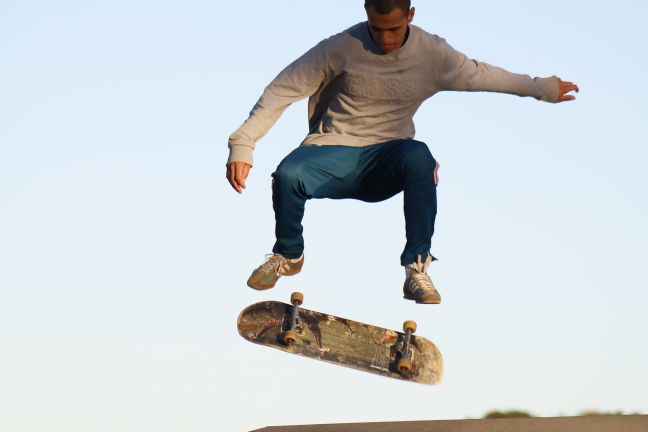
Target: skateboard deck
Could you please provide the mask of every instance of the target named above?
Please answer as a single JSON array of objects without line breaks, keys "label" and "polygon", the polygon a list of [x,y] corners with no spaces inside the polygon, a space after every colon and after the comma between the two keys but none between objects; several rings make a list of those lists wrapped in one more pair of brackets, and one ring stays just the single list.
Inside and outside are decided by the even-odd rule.
[{"label": "skateboard deck", "polygon": [[[272,301],[265,301],[248,306],[240,313],[237,323],[239,334],[248,341],[303,356],[392,378],[427,384],[439,384],[443,375],[443,361],[440,351],[432,342],[420,336],[379,327],[310,310],[298,308],[298,318],[294,320],[294,341],[284,342],[285,336],[290,329],[291,317],[295,305]],[[408,345],[407,358],[408,370],[399,373],[404,345]]]}]

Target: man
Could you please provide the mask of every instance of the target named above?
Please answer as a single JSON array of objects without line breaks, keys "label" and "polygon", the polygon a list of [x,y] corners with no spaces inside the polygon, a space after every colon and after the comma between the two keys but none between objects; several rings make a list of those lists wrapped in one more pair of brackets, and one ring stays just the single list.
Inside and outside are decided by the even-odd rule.
[{"label": "man", "polygon": [[436,188],[438,181],[438,164],[424,143],[414,140],[413,116],[423,101],[440,91],[487,91],[529,96],[552,103],[574,100],[575,96],[566,94],[578,90],[578,86],[555,77],[537,78],[516,74],[469,58],[452,48],[444,39],[411,25],[415,11],[408,0],[365,0],[367,20],[321,42],[283,70],[268,86],[242,126],[230,136],[226,177],[234,189],[241,194],[252,163],[252,153],[256,141],[265,135],[286,108],[295,101],[308,97],[309,132],[303,142],[283,160],[272,175],[273,202],[276,240],[271,257],[254,270],[248,281],[249,286],[256,289],[271,289],[280,277],[297,274],[302,269],[304,244],[301,225],[306,200],[313,198],[351,198],[371,202],[383,201],[403,191],[406,228],[406,244],[400,260],[407,273],[403,289],[404,298],[427,304],[440,303],[440,296],[426,271],[433,258],[430,252],[436,212]]}]

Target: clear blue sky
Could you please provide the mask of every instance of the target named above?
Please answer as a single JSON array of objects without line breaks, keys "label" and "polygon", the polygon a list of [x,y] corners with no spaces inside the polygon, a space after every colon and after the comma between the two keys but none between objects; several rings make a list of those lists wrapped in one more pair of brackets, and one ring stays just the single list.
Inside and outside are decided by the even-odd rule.
[{"label": "clear blue sky", "polygon": [[[278,288],[261,294],[245,287],[245,279],[273,245],[270,175],[282,157],[299,143],[307,130],[304,101],[293,105],[259,144],[247,191],[239,197],[223,179],[227,137],[244,119],[265,86],[284,66],[322,39],[365,19],[362,3],[347,0],[270,2],[158,1],[0,1],[0,428],[4,431],[241,431],[281,424],[435,419],[479,417],[491,409],[524,409],[541,416],[572,415],[588,409],[648,412],[648,269],[646,109],[646,3],[635,0],[525,3],[511,0],[450,2],[416,0],[415,24],[440,35],[469,56],[531,76],[558,75],[582,86],[576,102],[558,105],[498,94],[441,93],[425,103],[416,116],[417,138],[426,142],[442,165],[437,230],[432,251],[441,259],[430,271],[445,300],[441,306],[418,306],[401,298],[403,271],[397,262],[403,243],[402,197],[378,204],[328,200],[308,202],[305,222],[306,264],[300,276],[280,281]],[[398,329],[405,318],[417,320],[420,333],[437,342],[446,360],[446,379],[437,388],[408,384],[308,360],[250,344],[239,337],[234,323],[240,310],[257,300],[286,300],[293,289],[305,292],[305,307]]]}]

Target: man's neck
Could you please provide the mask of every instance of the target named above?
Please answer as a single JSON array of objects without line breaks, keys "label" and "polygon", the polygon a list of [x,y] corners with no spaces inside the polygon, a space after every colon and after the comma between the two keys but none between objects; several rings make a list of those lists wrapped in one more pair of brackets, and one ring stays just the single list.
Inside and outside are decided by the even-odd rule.
[{"label": "man's neck", "polygon": [[401,43],[401,47],[404,46],[408,39],[410,34],[410,28],[409,23],[408,25],[404,39],[402,45]]}]

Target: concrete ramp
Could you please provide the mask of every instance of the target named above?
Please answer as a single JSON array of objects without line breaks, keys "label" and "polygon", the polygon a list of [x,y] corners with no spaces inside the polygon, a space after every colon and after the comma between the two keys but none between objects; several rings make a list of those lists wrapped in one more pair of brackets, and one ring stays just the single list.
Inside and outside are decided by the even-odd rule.
[{"label": "concrete ramp", "polygon": [[405,422],[361,423],[265,427],[252,432],[648,432],[648,415],[632,415],[630,416],[593,416],[545,418],[541,417],[502,419],[459,420],[421,421]]}]

